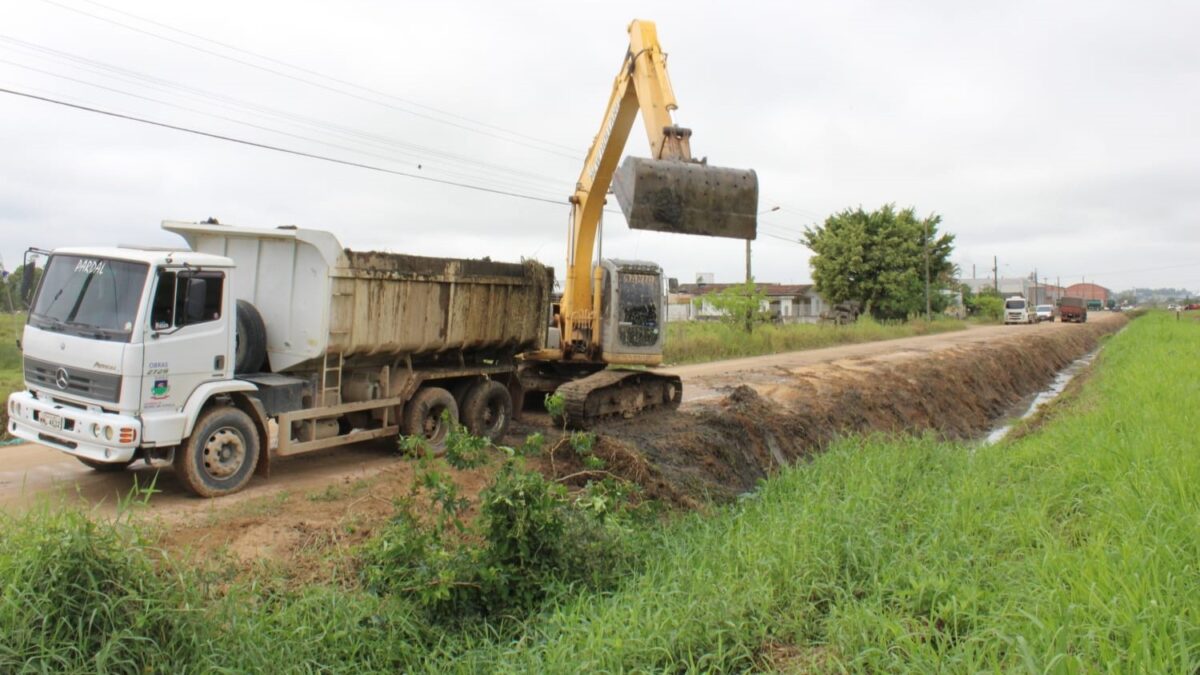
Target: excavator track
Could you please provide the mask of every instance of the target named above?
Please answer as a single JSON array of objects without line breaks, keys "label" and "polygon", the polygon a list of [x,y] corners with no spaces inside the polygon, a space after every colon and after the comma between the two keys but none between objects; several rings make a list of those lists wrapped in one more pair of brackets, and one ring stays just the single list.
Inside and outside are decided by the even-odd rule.
[{"label": "excavator track", "polygon": [[682,398],[682,381],[678,376],[647,371],[619,370],[604,370],[562,385],[556,390],[564,399],[564,414],[566,427],[577,430],[585,430],[606,419],[630,418],[652,410],[672,410],[680,405]]}]

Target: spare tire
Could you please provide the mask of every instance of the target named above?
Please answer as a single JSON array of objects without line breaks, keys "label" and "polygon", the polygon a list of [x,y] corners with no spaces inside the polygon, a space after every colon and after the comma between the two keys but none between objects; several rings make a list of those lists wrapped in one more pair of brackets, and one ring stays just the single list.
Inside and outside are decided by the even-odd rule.
[{"label": "spare tire", "polygon": [[261,315],[251,303],[239,299],[236,303],[235,358],[234,362],[235,373],[242,374],[261,372],[266,358],[266,329]]}]

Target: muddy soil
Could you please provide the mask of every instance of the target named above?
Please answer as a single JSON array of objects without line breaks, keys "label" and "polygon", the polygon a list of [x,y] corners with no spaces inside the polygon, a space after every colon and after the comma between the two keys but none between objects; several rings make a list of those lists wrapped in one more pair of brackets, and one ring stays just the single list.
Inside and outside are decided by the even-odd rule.
[{"label": "muddy soil", "polygon": [[748,491],[774,471],[821,450],[840,435],[865,432],[933,434],[951,440],[979,438],[1016,405],[1047,386],[1058,371],[1096,347],[1101,337],[1122,327],[1127,320],[1119,315],[1102,315],[1103,319],[1082,325],[1021,326],[994,339],[925,352],[895,352],[872,358],[853,358],[789,369],[776,366],[768,377],[746,378],[745,371],[713,376],[727,381],[714,387],[724,396],[704,398],[671,414],[610,424],[601,430],[600,446],[643,455],[649,468],[642,483],[654,494],[686,505],[705,498],[723,500]]}]

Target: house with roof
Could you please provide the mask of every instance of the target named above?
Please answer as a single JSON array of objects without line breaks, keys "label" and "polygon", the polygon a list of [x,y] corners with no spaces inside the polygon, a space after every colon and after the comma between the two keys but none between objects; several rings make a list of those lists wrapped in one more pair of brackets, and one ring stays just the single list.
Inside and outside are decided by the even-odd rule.
[{"label": "house with roof", "polygon": [[[770,315],[774,321],[785,323],[816,323],[828,306],[811,284],[756,283],[756,289],[765,295],[761,309]],[[714,283],[710,274],[697,275],[697,283],[673,284],[669,285],[668,304],[668,321],[689,321],[720,320],[725,313],[715,307],[705,297],[742,284]]]}]

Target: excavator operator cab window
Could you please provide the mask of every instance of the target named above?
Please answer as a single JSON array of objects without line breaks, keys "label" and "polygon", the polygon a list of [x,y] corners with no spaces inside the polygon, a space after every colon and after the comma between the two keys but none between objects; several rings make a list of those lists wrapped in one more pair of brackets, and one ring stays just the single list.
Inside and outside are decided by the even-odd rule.
[{"label": "excavator operator cab window", "polygon": [[657,344],[662,327],[660,323],[660,280],[658,275],[649,273],[621,271],[618,276],[619,297],[617,302],[618,320],[618,336],[622,345],[630,347],[649,347]]}]

